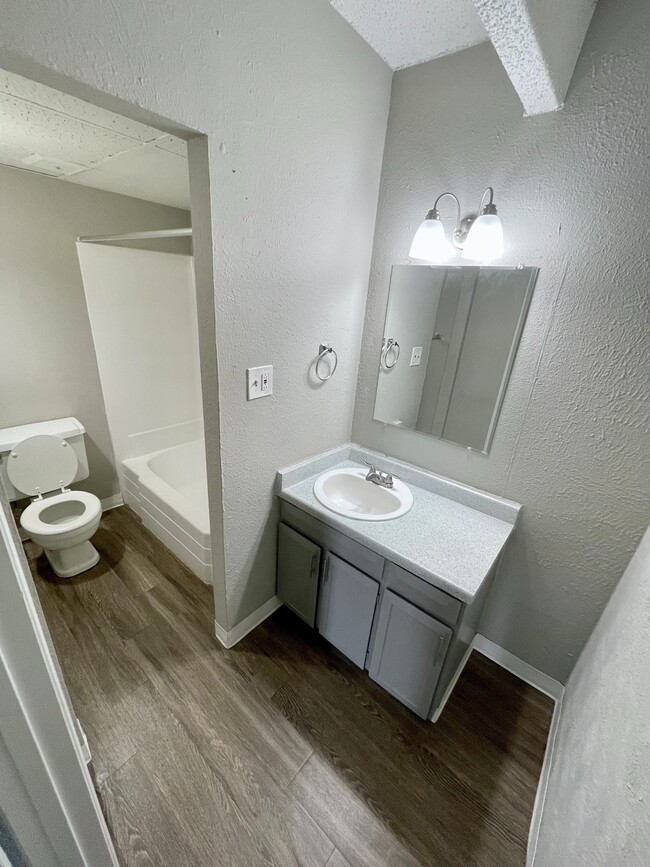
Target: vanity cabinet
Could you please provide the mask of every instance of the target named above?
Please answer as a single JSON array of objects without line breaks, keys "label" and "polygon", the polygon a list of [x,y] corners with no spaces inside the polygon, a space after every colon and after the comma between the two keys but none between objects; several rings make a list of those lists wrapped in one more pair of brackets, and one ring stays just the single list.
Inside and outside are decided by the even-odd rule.
[{"label": "vanity cabinet", "polygon": [[428,716],[447,650],[453,634],[452,629],[391,591],[387,589],[384,593],[369,666],[369,676],[421,717]]},{"label": "vanity cabinet", "polygon": [[333,554],[329,553],[325,557],[318,610],[317,627],[320,634],[359,667],[364,669],[379,591],[379,583],[348,563]]},{"label": "vanity cabinet", "polygon": [[321,548],[286,524],[280,522],[278,534],[277,594],[284,604],[298,616],[311,626],[315,626],[316,608],[321,560]]},{"label": "vanity cabinet", "polygon": [[277,593],[280,600],[359,667],[367,669],[371,678],[421,717],[436,719],[447,690],[455,680],[474,636],[496,568],[496,563],[472,603],[466,603],[394,563],[296,506],[282,499],[279,524]]},{"label": "vanity cabinet", "polygon": [[422,717],[428,717],[449,646],[453,643],[453,628],[462,607],[460,602],[290,504],[282,503],[278,537],[277,593],[282,602],[360,668],[368,668],[370,676],[389,692]]}]

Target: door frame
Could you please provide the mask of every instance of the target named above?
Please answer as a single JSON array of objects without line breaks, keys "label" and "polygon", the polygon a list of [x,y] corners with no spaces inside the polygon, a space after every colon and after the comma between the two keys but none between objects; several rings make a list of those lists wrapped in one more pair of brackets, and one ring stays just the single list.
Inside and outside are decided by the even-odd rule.
[{"label": "door frame", "polygon": [[[23,836],[17,840],[27,854],[36,846],[49,848],[53,863],[71,867],[120,867],[88,768],[83,757],[72,710],[34,584],[5,492],[0,489],[0,736],[33,808],[33,813],[23,825]],[[7,818],[11,824],[11,804],[7,804]],[[41,840],[36,840],[39,828]]]}]

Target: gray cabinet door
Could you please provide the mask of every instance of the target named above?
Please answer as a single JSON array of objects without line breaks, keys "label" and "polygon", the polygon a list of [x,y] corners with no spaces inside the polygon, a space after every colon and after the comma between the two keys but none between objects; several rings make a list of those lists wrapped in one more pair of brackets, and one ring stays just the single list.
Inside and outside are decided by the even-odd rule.
[{"label": "gray cabinet door", "polygon": [[364,668],[379,587],[377,582],[333,554],[327,553],[318,610],[318,630],[326,639],[359,667]]},{"label": "gray cabinet door", "polygon": [[421,717],[427,718],[452,633],[450,628],[390,591],[385,590],[369,667],[369,676]]},{"label": "gray cabinet door", "polygon": [[284,524],[280,522],[278,533],[277,595],[284,604],[311,626],[315,626],[315,617],[321,554],[321,548]]}]

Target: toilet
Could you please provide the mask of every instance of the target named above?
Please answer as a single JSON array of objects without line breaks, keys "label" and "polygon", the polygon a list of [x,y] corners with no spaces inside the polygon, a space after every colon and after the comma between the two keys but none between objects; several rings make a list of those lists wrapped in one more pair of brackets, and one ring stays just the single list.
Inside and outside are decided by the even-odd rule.
[{"label": "toilet", "polygon": [[21,426],[0,431],[0,477],[11,501],[27,496],[34,498],[20,516],[20,525],[33,541],[42,547],[56,575],[62,578],[69,578],[92,568],[99,561],[99,554],[90,541],[99,526],[102,511],[100,501],[93,493],[69,490],[68,484],[88,477],[88,467],[83,437],[86,429],[73,417]]}]

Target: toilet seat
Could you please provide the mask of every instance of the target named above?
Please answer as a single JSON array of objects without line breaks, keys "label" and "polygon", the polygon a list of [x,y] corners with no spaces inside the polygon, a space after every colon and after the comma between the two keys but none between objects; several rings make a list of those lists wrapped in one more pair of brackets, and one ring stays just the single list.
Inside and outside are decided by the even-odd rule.
[{"label": "toilet seat", "polygon": [[[24,530],[31,535],[48,536],[55,537],[78,530],[96,521],[101,514],[101,502],[94,494],[83,491],[68,491],[34,501],[21,513],[20,522]],[[80,504],[83,508],[81,514],[75,514],[74,507],[69,517],[63,515],[54,523],[47,520],[46,510],[62,505],[72,507],[76,504]]]},{"label": "toilet seat", "polygon": [[64,491],[75,478],[78,467],[78,461],[75,452],[63,438],[54,435],[44,434],[26,438],[14,446],[8,457],[7,472],[8,478],[16,489],[30,496],[41,496],[46,493],[58,490]]}]

